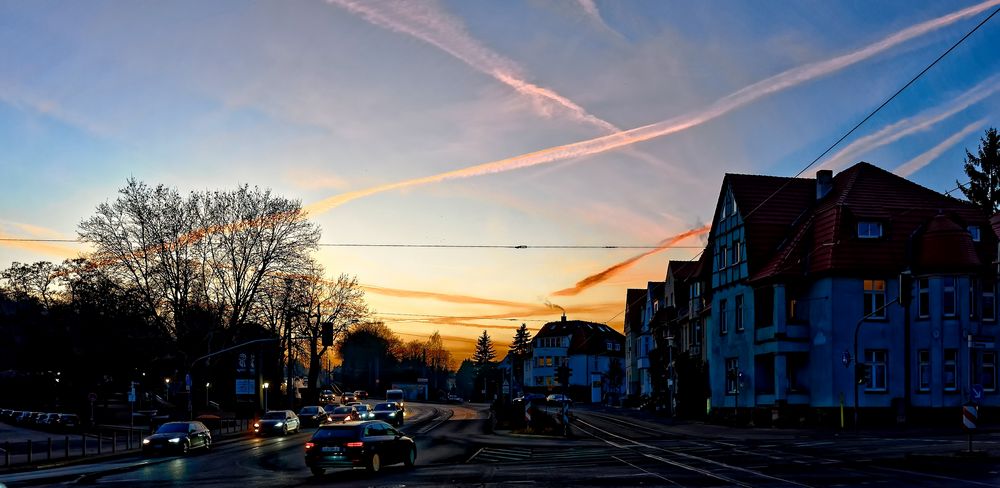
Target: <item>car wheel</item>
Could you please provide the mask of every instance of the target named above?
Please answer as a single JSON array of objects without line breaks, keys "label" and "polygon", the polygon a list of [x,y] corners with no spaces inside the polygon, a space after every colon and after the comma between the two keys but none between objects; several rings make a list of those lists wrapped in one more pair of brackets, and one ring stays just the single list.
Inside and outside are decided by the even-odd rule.
[{"label": "car wheel", "polygon": [[416,450],[415,446],[411,446],[408,454],[404,461],[405,467],[413,467],[415,463],[416,454]]},{"label": "car wheel", "polygon": [[322,476],[325,472],[324,468],[318,467],[311,467],[310,469],[311,473],[315,476]]},{"label": "car wheel", "polygon": [[373,453],[371,456],[367,467],[369,472],[374,473],[378,473],[381,469],[381,462],[380,457],[378,453]]}]

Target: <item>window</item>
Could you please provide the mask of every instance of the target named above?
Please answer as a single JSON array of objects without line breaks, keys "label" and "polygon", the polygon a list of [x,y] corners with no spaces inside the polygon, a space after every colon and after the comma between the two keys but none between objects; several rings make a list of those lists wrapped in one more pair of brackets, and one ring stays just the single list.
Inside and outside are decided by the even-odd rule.
[{"label": "window", "polygon": [[614,350],[616,351],[620,351],[621,349],[621,344],[617,343],[615,343],[614,346]]},{"label": "window", "polygon": [[733,242],[732,255],[733,255],[732,262],[733,264],[737,264],[743,261],[743,249],[742,242],[738,240]]},{"label": "window", "polygon": [[984,283],[983,288],[981,307],[982,307],[981,312],[982,320],[987,321],[996,321],[996,306],[995,297],[996,283]]},{"label": "window", "polygon": [[735,296],[735,327],[737,331],[744,331],[744,320],[743,313],[744,309],[743,305],[744,303],[743,294]]},{"label": "window", "polygon": [[858,223],[858,237],[864,239],[872,239],[882,237],[882,226],[880,222],[866,221],[862,221]]},{"label": "window", "polygon": [[693,322],[692,332],[693,336],[690,342],[695,345],[701,345],[701,332],[702,328],[700,319]]},{"label": "window", "polygon": [[995,392],[997,388],[996,365],[997,354],[993,351],[983,351],[982,354],[980,377],[979,381],[985,391]]},{"label": "window", "polygon": [[925,392],[930,390],[930,378],[931,374],[930,355],[930,350],[918,350],[918,390]]},{"label": "window", "polygon": [[537,385],[542,385],[544,382],[544,377],[540,376],[535,376],[534,379],[534,384]]},{"label": "window", "polygon": [[869,383],[867,385],[867,390],[872,391],[883,391],[887,390],[888,378],[887,350],[866,350],[866,357],[871,369],[871,375]]},{"label": "window", "polygon": [[545,366],[545,358],[543,357],[537,357],[537,362],[536,366],[541,367]]},{"label": "window", "polygon": [[726,334],[728,331],[727,315],[726,312],[727,300],[722,299],[719,303],[719,324],[720,334]]},{"label": "window", "polygon": [[606,341],[606,350],[612,350],[613,346],[613,343],[610,341]]},{"label": "window", "polygon": [[549,356],[546,356],[545,359],[545,366],[548,367],[549,367],[553,366],[553,357]]},{"label": "window", "polygon": [[957,358],[958,354],[956,349],[946,349],[944,352],[943,379],[944,389],[947,391],[957,391]]},{"label": "window", "polygon": [[980,242],[980,228],[977,226],[968,226],[967,229],[971,236],[973,242]]},{"label": "window", "polygon": [[918,284],[918,316],[922,318],[929,317],[930,313],[929,295],[929,280],[926,278],[920,278],[917,280]]},{"label": "window", "polygon": [[956,278],[952,276],[947,276],[942,278],[943,289],[942,292],[942,314],[947,317],[952,317],[956,315],[957,306],[956,287]]},{"label": "window", "polygon": [[868,318],[876,318],[880,319],[885,318],[885,313],[884,308],[886,301],[886,284],[885,280],[864,280],[864,316]]},{"label": "window", "polygon": [[979,312],[979,298],[981,295],[980,280],[977,278],[970,279],[969,294],[969,317],[974,320]]},{"label": "window", "polygon": [[718,267],[719,270],[726,268],[728,264],[727,261],[728,254],[728,250],[727,246],[723,245],[719,247],[719,251],[717,257],[719,266]]},{"label": "window", "polygon": [[733,394],[737,393],[739,374],[738,358],[727,358],[725,363],[726,367],[726,390],[727,394]]},{"label": "window", "polygon": [[724,219],[730,216],[735,215],[736,211],[736,203],[731,192],[727,191],[722,207],[720,214],[720,218]]}]

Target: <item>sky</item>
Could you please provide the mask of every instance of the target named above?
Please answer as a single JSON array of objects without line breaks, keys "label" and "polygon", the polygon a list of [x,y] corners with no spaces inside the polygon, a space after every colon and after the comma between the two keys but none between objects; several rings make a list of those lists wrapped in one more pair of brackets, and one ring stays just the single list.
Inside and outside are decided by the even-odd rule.
[{"label": "sky", "polygon": [[112,201],[129,177],[190,191],[259,186],[300,202],[323,232],[316,257],[331,277],[348,272],[365,287],[368,306],[404,340],[423,340],[438,330],[458,360],[470,357],[477,336],[488,330],[501,357],[522,322],[533,332],[561,315],[622,327],[626,290],[664,279],[668,261],[694,259],[703,247],[725,173],[813,177],[818,169],[842,170],[864,160],[939,192],[951,191],[964,180],[963,159],[1000,114],[1000,14],[991,19],[823,157],[809,164],[999,7],[1000,1],[717,1],[483,0],[390,2],[341,0],[284,2],[0,1],[0,240],[0,270],[15,262],[60,261],[88,250],[82,243],[9,239],[76,239],[78,227],[103,202]]}]

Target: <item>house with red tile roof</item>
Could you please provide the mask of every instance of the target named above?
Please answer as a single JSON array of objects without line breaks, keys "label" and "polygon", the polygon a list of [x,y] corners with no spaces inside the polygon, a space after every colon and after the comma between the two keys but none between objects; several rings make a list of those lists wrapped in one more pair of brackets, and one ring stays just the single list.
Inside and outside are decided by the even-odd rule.
[{"label": "house with red tile roof", "polygon": [[981,390],[983,405],[1000,406],[1000,394],[997,390],[996,234],[989,218],[975,205],[937,193],[863,161],[837,174],[821,169],[815,179],[729,174],[723,179],[706,251],[711,274],[707,290],[710,318],[704,332],[713,410],[745,416],[754,410],[801,414],[856,405],[862,418],[937,415],[957,408]]}]

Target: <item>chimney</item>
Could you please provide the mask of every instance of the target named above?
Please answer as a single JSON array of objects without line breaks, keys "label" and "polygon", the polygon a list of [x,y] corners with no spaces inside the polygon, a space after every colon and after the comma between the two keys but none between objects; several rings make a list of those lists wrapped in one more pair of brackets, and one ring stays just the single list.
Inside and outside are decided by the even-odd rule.
[{"label": "chimney", "polygon": [[567,318],[564,311],[562,317],[561,315],[561,320],[562,322],[566,322]]},{"label": "chimney", "polygon": [[832,180],[833,176],[832,170],[819,170],[816,174],[816,199],[819,200],[823,199],[832,190],[833,184]]}]

